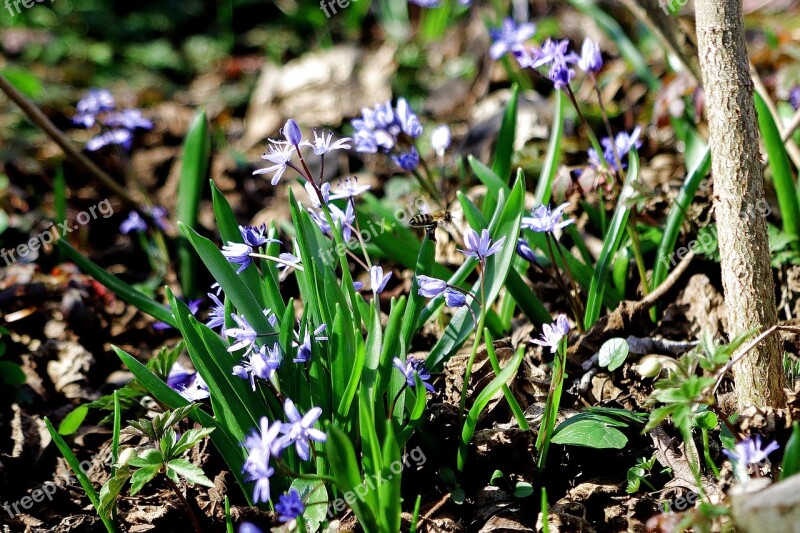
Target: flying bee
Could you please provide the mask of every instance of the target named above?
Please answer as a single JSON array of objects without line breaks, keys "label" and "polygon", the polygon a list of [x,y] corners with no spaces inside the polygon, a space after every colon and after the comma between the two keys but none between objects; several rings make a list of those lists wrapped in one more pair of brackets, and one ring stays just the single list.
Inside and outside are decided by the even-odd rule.
[{"label": "flying bee", "polygon": [[417,228],[422,228],[426,231],[426,235],[430,240],[435,242],[435,229],[438,226],[452,222],[452,214],[446,210],[441,210],[430,213],[424,213],[413,216],[409,221],[409,226]]}]

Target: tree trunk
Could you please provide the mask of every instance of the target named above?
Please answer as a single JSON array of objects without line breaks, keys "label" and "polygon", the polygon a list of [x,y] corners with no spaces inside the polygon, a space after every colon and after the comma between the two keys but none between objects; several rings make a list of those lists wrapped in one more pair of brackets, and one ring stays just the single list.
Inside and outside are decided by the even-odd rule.
[{"label": "tree trunk", "polygon": [[[755,328],[761,331],[776,323],[777,315],[766,222],[758,207],[764,205],[763,174],[760,162],[757,124],[753,94],[754,90],[748,67],[741,0],[702,0],[695,3],[699,57],[705,93],[705,107],[709,126],[716,215],[723,285],[731,337]],[[784,405],[786,400],[779,342],[776,335],[770,335],[733,366],[739,407],[752,404],[759,407]]]}]

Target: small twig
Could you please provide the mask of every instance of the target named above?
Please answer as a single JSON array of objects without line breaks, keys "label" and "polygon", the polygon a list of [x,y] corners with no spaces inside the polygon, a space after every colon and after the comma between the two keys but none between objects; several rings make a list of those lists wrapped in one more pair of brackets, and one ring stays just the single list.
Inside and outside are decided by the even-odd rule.
[{"label": "small twig", "polygon": [[133,196],[112,177],[74,147],[69,140],[49,119],[39,108],[16,89],[4,76],[0,75],[0,87],[12,101],[16,103],[29,119],[40,128],[58,144],[67,156],[84,168],[111,191],[133,207],[138,209],[144,202],[141,198]]},{"label": "small twig", "polygon": [[781,135],[781,139],[784,141],[788,140],[800,126],[800,108],[795,113],[792,118],[786,126],[784,130]]},{"label": "small twig", "polygon": [[633,304],[633,310],[638,312],[647,310],[657,303],[659,299],[665,295],[673,286],[682,275],[688,268],[695,255],[693,250],[689,250],[687,254],[679,263],[676,267],[664,280],[659,286],[655,288],[646,296]]}]

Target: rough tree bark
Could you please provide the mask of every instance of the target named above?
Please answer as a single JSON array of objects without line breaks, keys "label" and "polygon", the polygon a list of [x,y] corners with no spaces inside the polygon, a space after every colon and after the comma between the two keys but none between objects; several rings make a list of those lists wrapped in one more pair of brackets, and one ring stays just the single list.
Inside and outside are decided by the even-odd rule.
[{"label": "rough tree bark", "polygon": [[[744,37],[742,0],[702,0],[695,3],[699,58],[705,93],[705,107],[709,125],[716,215],[724,292],[731,337],[757,327],[761,331],[776,323],[777,315],[766,223],[757,206],[764,203],[763,173],[760,163],[756,113]],[[771,335],[734,365],[737,397],[740,408],[751,403],[759,407],[784,405],[786,400],[778,336]]]}]

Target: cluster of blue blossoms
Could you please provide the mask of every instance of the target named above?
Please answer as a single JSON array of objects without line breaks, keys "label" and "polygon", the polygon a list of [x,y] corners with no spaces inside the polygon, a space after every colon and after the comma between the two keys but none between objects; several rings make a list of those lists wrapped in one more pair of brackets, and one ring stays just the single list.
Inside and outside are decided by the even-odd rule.
[{"label": "cluster of blue blossoms", "polygon": [[360,118],[352,120],[351,124],[355,130],[354,139],[356,151],[364,153],[376,153],[380,150],[386,153],[393,152],[392,159],[396,165],[406,172],[413,172],[420,163],[419,154],[413,142],[423,133],[422,125],[408,103],[404,98],[399,98],[394,109],[390,102],[375,105],[372,109],[364,108]]},{"label": "cluster of blue blossoms", "polygon": [[101,132],[86,143],[85,148],[90,151],[96,151],[107,145],[118,145],[127,151],[131,146],[135,129],[152,129],[153,125],[151,121],[142,116],[141,110],[132,108],[118,109],[115,100],[109,91],[105,89],[91,89],[87,95],[77,103],[77,113],[72,119],[74,124],[87,128],[92,128],[98,123],[101,127]]}]

